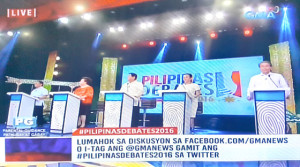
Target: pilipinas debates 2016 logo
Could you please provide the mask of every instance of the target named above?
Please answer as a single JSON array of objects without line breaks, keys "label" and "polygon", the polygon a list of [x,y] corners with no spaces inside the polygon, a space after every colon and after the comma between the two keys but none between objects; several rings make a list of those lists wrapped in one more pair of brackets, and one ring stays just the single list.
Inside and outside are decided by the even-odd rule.
[{"label": "pilipinas debates 2016 logo", "polygon": [[[207,73],[193,73],[193,82],[199,85],[201,89],[202,95],[203,97],[208,96],[213,96],[217,98],[231,95],[237,97],[242,97],[242,91],[241,80],[239,71],[232,71],[230,77],[230,73],[224,76],[223,72]],[[161,76],[157,75],[145,76],[142,77],[142,82],[146,90],[143,96],[159,96],[158,90],[176,90],[179,85],[183,83],[183,78],[184,74],[176,74],[172,75],[165,75]]]}]

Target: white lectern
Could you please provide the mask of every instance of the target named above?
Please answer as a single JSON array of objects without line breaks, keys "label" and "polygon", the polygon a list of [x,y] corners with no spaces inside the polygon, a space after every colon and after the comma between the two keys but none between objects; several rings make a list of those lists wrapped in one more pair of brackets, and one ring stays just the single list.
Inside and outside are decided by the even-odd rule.
[{"label": "white lectern", "polygon": [[13,122],[14,118],[19,117],[32,117],[33,115],[34,108],[35,104],[35,101],[39,99],[22,92],[8,92],[7,94],[11,96],[9,109],[7,122],[7,126],[13,126]]},{"label": "white lectern", "polygon": [[62,133],[60,134],[72,133],[72,129],[77,129],[77,125],[79,113],[80,103],[80,97],[70,92],[50,92],[51,95],[53,95],[51,114],[50,133]]},{"label": "white lectern", "polygon": [[256,112],[255,116],[256,124],[256,133],[260,135],[270,135],[285,134],[286,123],[285,94],[285,90],[260,90],[258,91],[254,91],[255,108]]},{"label": "white lectern", "polygon": [[132,115],[133,108],[134,102],[134,97],[124,92],[120,91],[101,91],[103,92],[100,92],[105,94],[104,98],[105,106],[103,120],[103,127],[131,127]]},{"label": "white lectern", "polygon": [[188,97],[187,92],[183,91],[171,90],[161,90],[163,91],[158,91],[162,93],[162,101],[163,121],[163,127],[177,127],[178,129],[178,135],[185,134],[189,134],[190,132],[190,127],[191,107],[191,99]]}]

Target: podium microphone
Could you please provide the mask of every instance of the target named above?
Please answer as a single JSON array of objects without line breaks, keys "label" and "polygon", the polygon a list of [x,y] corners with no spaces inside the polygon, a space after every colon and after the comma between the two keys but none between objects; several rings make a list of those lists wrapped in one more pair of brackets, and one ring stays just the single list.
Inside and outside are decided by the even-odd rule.
[{"label": "podium microphone", "polygon": [[274,81],[272,79],[270,75],[270,73],[268,76],[275,86],[278,88],[278,87]]}]

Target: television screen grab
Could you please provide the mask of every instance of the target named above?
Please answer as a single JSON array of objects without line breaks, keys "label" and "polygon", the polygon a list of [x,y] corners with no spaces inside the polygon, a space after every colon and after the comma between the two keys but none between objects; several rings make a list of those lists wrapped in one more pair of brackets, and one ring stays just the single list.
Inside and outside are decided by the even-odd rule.
[{"label": "television screen grab", "polygon": [[300,112],[299,108],[300,92],[299,2],[295,0],[210,0],[84,0],[0,0],[0,166],[98,166],[121,167],[135,166],[144,167],[217,167],[221,166],[246,167],[292,167],[300,165]]}]

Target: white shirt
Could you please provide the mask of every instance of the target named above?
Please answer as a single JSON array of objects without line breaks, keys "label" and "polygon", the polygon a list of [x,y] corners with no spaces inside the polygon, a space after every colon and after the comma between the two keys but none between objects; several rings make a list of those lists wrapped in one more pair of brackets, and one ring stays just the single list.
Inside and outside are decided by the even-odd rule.
[{"label": "white shirt", "polygon": [[268,75],[262,73],[254,76],[250,79],[250,80],[247,92],[247,96],[249,99],[253,99],[253,92],[256,90],[271,90],[284,89],[285,91],[285,95],[287,98],[290,94],[290,89],[286,81],[282,75],[281,74],[273,73],[270,72]]},{"label": "white shirt", "polygon": [[[48,94],[48,90],[43,87],[38,87],[40,88],[36,88],[31,92],[31,96],[38,98],[45,96],[49,95]],[[40,99],[42,100],[37,100],[35,104],[37,106],[42,106],[44,104],[44,100]]]},{"label": "white shirt", "polygon": [[140,98],[142,95],[144,91],[143,85],[142,83],[135,80],[136,81],[130,82],[132,83],[126,82],[128,83],[123,84],[120,91],[121,91],[125,92],[134,97],[135,97],[134,102],[134,106],[138,106],[139,104]]},{"label": "white shirt", "polygon": [[191,98],[192,103],[191,110],[192,110],[191,113],[191,117],[196,117],[197,107],[198,109],[198,97],[196,97],[196,91],[200,91],[200,88],[198,84],[192,83],[190,84],[183,84],[178,86],[176,90],[185,91],[187,91],[188,96]]}]

